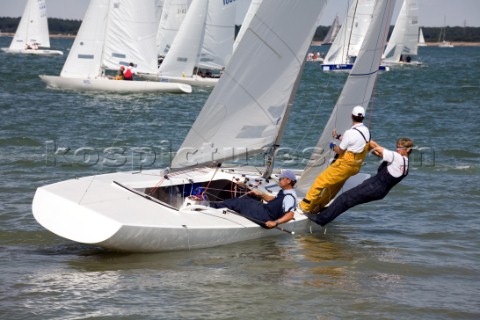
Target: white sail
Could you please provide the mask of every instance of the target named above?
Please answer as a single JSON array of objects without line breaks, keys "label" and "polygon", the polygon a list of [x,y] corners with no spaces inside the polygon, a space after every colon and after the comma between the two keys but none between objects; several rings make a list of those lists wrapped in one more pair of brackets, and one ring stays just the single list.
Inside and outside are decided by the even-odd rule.
[{"label": "white sail", "polygon": [[127,65],[131,62],[135,63],[136,71],[144,73],[155,73],[157,69],[157,54],[155,46],[158,27],[156,17],[156,5],[155,0],[111,0],[105,38],[102,61],[103,66],[109,69],[118,69],[119,65]]},{"label": "white sail", "polygon": [[155,39],[158,19],[156,9],[158,5],[158,0],[144,0],[140,3],[133,0],[91,0],[76,38],[65,63],[59,76],[40,75],[40,77],[49,87],[76,90],[91,91],[130,92],[154,92],[191,93],[191,86],[177,83],[166,83],[143,81],[115,81],[104,74],[106,68],[117,70],[120,65],[128,65],[131,61],[136,65],[137,71],[146,72],[156,72],[157,60],[155,45]]},{"label": "white sail", "polygon": [[40,47],[50,48],[50,44],[48,27],[46,5],[46,0],[28,0],[17,29],[9,48],[12,50],[25,50],[28,45],[36,44]]},{"label": "white sail", "polygon": [[226,66],[227,63],[231,57],[233,50],[233,46],[235,31],[236,1],[229,1],[209,0],[208,8],[208,12],[205,23],[205,31],[198,63],[201,67],[217,69],[221,69]]},{"label": "white sail", "polygon": [[348,11],[348,13],[335,39],[324,60],[324,64],[344,64],[351,63],[351,57],[356,57],[365,37],[368,27],[371,22],[375,0],[355,0],[351,5]]},{"label": "white sail", "polygon": [[157,36],[157,52],[158,56],[165,56],[168,52],[175,38],[186,15],[191,1],[189,0],[165,0],[161,17],[159,24]]},{"label": "white sail", "polygon": [[403,54],[412,56],[417,55],[418,51],[418,9],[417,0],[404,0],[403,5],[402,6],[394,28],[383,56],[385,62],[398,62]]},{"label": "white sail", "polygon": [[340,30],[340,25],[338,15],[337,15],[331,25],[327,33],[322,42],[322,44],[330,44],[333,42],[337,35],[339,30]]},{"label": "white sail", "polygon": [[191,5],[168,53],[160,66],[158,74],[162,77],[192,77],[194,68],[199,66],[210,68],[220,69],[224,67],[230,58],[233,50],[235,12],[235,3],[227,1],[199,0],[194,0]]},{"label": "white sail", "polygon": [[106,26],[110,0],[91,0],[86,12],[79,30],[66,61],[61,72],[61,77],[76,78],[94,78],[100,75],[101,71],[102,57]]},{"label": "white sail", "polygon": [[262,2],[262,0],[252,0],[249,7],[244,19],[242,23],[242,25],[235,39],[233,46],[233,50],[235,50],[243,36],[243,35],[248,27],[253,17],[257,11]]},{"label": "white sail", "polygon": [[[318,16],[327,1],[305,0],[294,2],[290,0],[264,0],[251,22],[218,84],[212,92],[172,162],[172,167],[177,168],[217,163],[243,155],[252,155],[272,146],[287,116],[285,113],[296,84],[297,76],[301,70],[316,27]],[[283,20],[272,18],[276,16],[288,17],[297,22],[294,29]]]},{"label": "white sail", "polygon": [[426,44],[423,32],[423,28],[419,28],[419,35],[418,46],[426,46]]},{"label": "white sail", "polygon": [[191,77],[193,74],[193,70],[197,63],[197,59],[201,48],[201,45],[205,28],[204,26],[208,7],[208,0],[194,0],[191,5],[177,34],[168,53],[159,68],[159,75],[169,77],[182,77],[180,76]]},{"label": "white sail", "polygon": [[354,17],[359,0],[354,0],[350,6],[347,14],[344,20],[338,33],[326,55],[323,64],[344,64],[349,62],[348,55],[348,51],[349,41],[351,33]]},{"label": "white sail", "polygon": [[366,37],[352,70],[347,79],[346,83],[318,142],[314,154],[313,152],[305,170],[298,182],[297,189],[301,192],[306,193],[317,177],[329,164],[329,159],[332,155],[329,150],[328,146],[331,141],[331,134],[334,128],[339,132],[343,132],[351,126],[351,111],[354,106],[359,105],[363,106],[366,110],[370,101],[374,85],[376,81],[382,53],[386,42],[387,34],[390,24],[391,18],[395,4],[395,0],[377,0],[374,10],[372,22],[367,32]]}]

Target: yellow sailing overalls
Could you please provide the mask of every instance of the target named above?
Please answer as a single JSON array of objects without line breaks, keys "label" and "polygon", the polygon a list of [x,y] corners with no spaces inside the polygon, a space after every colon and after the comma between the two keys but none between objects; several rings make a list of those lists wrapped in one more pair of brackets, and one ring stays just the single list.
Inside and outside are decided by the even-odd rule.
[{"label": "yellow sailing overalls", "polygon": [[346,151],[334,162],[328,167],[318,176],[305,197],[299,204],[300,208],[304,211],[312,213],[317,213],[332,200],[342,187],[348,178],[358,173],[369,148],[369,144],[367,142],[362,153],[354,153],[350,151]]}]

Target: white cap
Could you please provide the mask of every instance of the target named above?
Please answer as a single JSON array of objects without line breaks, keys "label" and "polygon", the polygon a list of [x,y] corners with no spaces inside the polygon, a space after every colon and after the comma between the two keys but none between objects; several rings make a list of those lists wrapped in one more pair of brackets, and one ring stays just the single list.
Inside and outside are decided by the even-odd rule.
[{"label": "white cap", "polygon": [[352,115],[357,116],[365,117],[365,111],[363,107],[361,106],[355,106],[352,111]]}]

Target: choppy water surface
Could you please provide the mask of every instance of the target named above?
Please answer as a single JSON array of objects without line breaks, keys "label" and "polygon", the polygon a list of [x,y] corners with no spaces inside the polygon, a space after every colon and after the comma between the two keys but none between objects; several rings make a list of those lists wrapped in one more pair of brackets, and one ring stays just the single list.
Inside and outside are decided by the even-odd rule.
[{"label": "choppy water surface", "polygon": [[[192,95],[140,95],[86,94],[46,89],[37,74],[59,74],[65,57],[28,57],[0,54],[0,169],[2,179],[0,185],[0,319],[180,319],[185,318],[208,319],[478,319],[480,315],[480,161],[480,79],[480,48],[457,48],[420,48],[420,58],[425,64],[419,68],[404,68],[380,75],[376,90],[374,106],[368,120],[375,140],[391,148],[399,136],[411,136],[419,148],[413,155],[410,175],[382,201],[360,206],[341,216],[324,230],[309,234],[263,239],[203,250],[153,254],[121,254],[70,242],[43,229],[31,215],[31,201],[38,186],[79,176],[137,169],[141,166],[163,167],[180,144],[209,94],[208,90],[196,90]],[[345,75],[321,74],[318,64],[307,64],[283,144],[301,156],[303,148],[314,146],[345,80]],[[105,162],[107,147],[124,147],[126,156],[122,164]],[[138,148],[155,152],[157,158],[147,163],[138,158]],[[373,173],[378,162],[370,156],[363,171]],[[53,39],[53,46],[66,49],[72,41]],[[0,47],[8,46],[10,38],[0,38]],[[64,148],[65,154],[54,154],[58,148]]]}]

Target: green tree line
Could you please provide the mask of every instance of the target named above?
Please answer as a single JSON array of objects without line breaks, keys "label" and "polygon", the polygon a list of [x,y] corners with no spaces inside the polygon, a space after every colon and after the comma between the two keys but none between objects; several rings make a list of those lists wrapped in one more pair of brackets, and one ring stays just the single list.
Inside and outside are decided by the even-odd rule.
[{"label": "green tree line", "polygon": [[[53,18],[48,18],[48,22],[49,30],[50,34],[72,35],[76,35],[80,26],[81,22],[80,20],[69,20]],[[14,33],[19,25],[20,18],[0,17],[0,30],[4,33]]]},{"label": "green tree line", "polygon": [[[480,42],[480,28],[476,27],[446,27],[446,40],[456,42]],[[49,18],[48,22],[50,34],[72,35],[76,35],[80,26],[81,22],[80,20],[70,20],[53,18]],[[0,30],[4,33],[13,33],[16,31],[20,18],[0,17]],[[437,27],[424,27],[423,31],[426,42],[438,42],[440,34],[441,28]],[[319,26],[316,31],[314,38],[315,41],[322,41],[328,31],[329,26]],[[393,31],[393,25],[390,29],[390,33]]]}]

